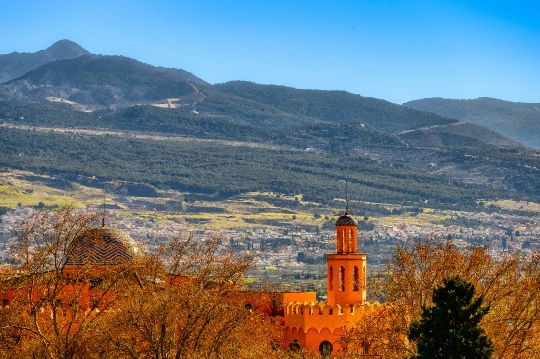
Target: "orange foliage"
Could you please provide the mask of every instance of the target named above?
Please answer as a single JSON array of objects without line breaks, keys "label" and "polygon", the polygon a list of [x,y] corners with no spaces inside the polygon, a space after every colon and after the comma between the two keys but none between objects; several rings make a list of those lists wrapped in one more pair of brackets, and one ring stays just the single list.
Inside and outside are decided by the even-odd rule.
[{"label": "orange foliage", "polygon": [[[151,255],[141,255],[125,264],[95,267],[90,265],[72,266],[65,270],[70,246],[74,239],[83,237],[95,223],[96,215],[76,211],[71,208],[63,208],[56,212],[44,212],[23,227],[13,248],[13,257],[18,261],[19,269],[0,282],[0,297],[4,299],[0,313],[0,356],[27,358],[109,358],[236,357],[268,357],[273,355],[272,340],[281,338],[281,326],[263,312],[247,307],[248,300],[263,308],[269,298],[256,298],[240,295],[243,273],[251,266],[251,258],[221,251],[221,237],[199,242],[192,237],[178,238]],[[180,280],[190,275],[191,280]]]},{"label": "orange foliage", "polygon": [[525,358],[538,357],[540,352],[540,257],[536,254],[529,256],[522,256],[516,253],[496,252],[486,247],[476,247],[468,249],[460,249],[450,242],[437,242],[433,240],[428,240],[412,245],[399,247],[391,261],[387,263],[385,271],[372,281],[370,296],[382,300],[386,309],[379,315],[366,316],[356,328],[347,332],[343,339],[350,350],[362,352],[369,347],[368,355],[380,355],[387,358],[397,358],[414,352],[416,346],[404,339],[410,322],[419,318],[421,308],[432,304],[431,297],[434,287],[442,282],[442,278],[452,275],[459,275],[474,285],[478,294],[484,296],[484,304],[489,305],[491,309],[481,323],[493,342],[495,349],[494,358]]}]

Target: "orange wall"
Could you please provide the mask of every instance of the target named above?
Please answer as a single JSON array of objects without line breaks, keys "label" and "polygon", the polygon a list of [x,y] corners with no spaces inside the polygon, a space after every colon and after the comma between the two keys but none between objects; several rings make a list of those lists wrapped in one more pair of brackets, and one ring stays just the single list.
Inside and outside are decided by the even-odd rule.
[{"label": "orange wall", "polygon": [[[328,304],[332,306],[336,304],[344,305],[347,304],[352,306],[357,303],[363,303],[366,297],[366,290],[364,273],[366,268],[366,254],[351,253],[347,254],[327,254],[327,288]],[[355,266],[358,268],[359,280],[359,286],[358,291],[353,291],[353,270]],[[344,267],[344,290],[340,292],[339,277],[339,268]]]},{"label": "orange wall", "polygon": [[319,332],[316,328],[311,328],[306,332],[304,332],[303,328],[286,328],[285,334],[282,347],[284,349],[288,349],[291,342],[297,340],[301,347],[314,352],[319,351],[319,348],[322,342],[329,341],[332,345],[332,353],[339,353],[342,348],[338,343],[339,339],[343,333],[343,329],[339,328],[332,331],[328,328],[324,327]]}]

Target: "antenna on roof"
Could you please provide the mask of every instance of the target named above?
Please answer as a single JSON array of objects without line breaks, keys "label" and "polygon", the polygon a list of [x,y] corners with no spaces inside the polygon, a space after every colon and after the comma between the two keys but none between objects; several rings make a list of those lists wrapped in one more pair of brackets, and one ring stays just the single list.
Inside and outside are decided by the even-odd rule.
[{"label": "antenna on roof", "polygon": [[102,227],[104,227],[106,226],[105,217],[105,202],[106,200],[105,185],[103,182],[103,206],[102,223]]},{"label": "antenna on roof", "polygon": [[348,207],[349,203],[348,192],[348,183],[349,182],[345,181],[346,191],[346,209],[345,214],[348,214]]},{"label": "antenna on roof", "polygon": [[346,204],[345,215],[349,214],[348,213],[348,207],[349,203],[348,194],[348,182],[345,180],[339,180],[339,182],[343,182],[345,183],[346,191]]}]

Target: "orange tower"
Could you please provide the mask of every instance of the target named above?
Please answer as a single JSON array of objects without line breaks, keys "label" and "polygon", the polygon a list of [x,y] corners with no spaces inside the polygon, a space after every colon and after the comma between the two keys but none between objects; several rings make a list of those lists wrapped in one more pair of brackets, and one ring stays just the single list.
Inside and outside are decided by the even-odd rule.
[{"label": "orange tower", "polygon": [[352,306],[356,304],[363,304],[366,299],[366,255],[357,253],[357,221],[346,212],[336,222],[336,254],[327,254],[327,286],[328,304],[332,306],[338,304],[342,306],[346,304]]},{"label": "orange tower", "polygon": [[342,350],[339,340],[345,329],[352,327],[362,318],[364,312],[378,309],[378,304],[371,304],[366,302],[366,255],[357,253],[357,221],[346,211],[336,222],[336,234],[337,248],[336,253],[327,254],[327,303],[315,303],[313,299],[304,298],[299,292],[296,302],[284,303],[284,316],[285,334],[283,340],[284,347],[295,348],[303,348],[313,351],[318,351],[324,355],[334,352],[338,353]]}]

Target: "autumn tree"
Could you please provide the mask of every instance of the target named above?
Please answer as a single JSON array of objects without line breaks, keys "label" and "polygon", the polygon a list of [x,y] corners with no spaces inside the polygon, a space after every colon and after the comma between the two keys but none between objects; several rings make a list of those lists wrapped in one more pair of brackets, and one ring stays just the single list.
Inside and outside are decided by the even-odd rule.
[{"label": "autumn tree", "polygon": [[192,236],[177,238],[146,258],[140,269],[141,285],[130,287],[131,293],[118,310],[107,317],[107,329],[97,343],[100,349],[106,348],[103,358],[112,354],[120,357],[139,358],[175,358],[198,357],[212,358],[231,357],[267,357],[272,350],[272,334],[279,335],[269,317],[249,305],[249,296],[240,294],[243,284],[243,274],[251,265],[251,258],[222,251],[222,236],[215,236],[203,242],[197,240]]},{"label": "autumn tree", "polygon": [[12,247],[12,255],[18,266],[9,277],[0,281],[0,294],[9,296],[0,313],[0,356],[28,358],[178,358],[267,357],[273,353],[272,340],[280,338],[280,327],[254,305],[249,293],[242,293],[244,272],[251,266],[251,257],[224,251],[221,236],[215,236],[207,240],[189,236],[180,236],[152,253],[141,253],[128,262],[99,268],[82,263],[72,270],[65,271],[73,241],[96,241],[92,236],[99,215],[66,207],[54,212],[42,212],[22,226]]},{"label": "autumn tree", "polygon": [[375,304],[363,312],[361,317],[354,327],[350,328],[344,328],[344,334],[339,340],[340,345],[344,348],[344,352],[352,358],[361,357],[400,358],[405,353],[403,349],[404,337],[402,329],[398,327],[401,322],[400,313],[395,308],[395,306]]},{"label": "autumn tree", "polygon": [[[89,236],[98,219],[98,214],[76,210],[71,207],[65,207],[53,212],[42,212],[22,225],[16,233],[16,239],[10,249],[16,268],[10,277],[0,282],[1,290],[4,294],[3,309],[0,313],[0,332],[3,338],[0,342],[0,350],[20,357],[73,358],[83,357],[88,341],[92,340],[94,325],[105,310],[113,305],[130,269],[126,267],[118,267],[113,271],[103,274],[98,282],[89,267],[84,265],[79,267],[69,279],[64,272],[69,254],[69,249],[74,240]],[[92,287],[92,295],[89,294]]]},{"label": "autumn tree", "polygon": [[478,295],[475,299],[475,289],[473,285],[457,276],[443,278],[443,284],[434,288],[433,293],[433,305],[429,307],[423,307],[420,320],[411,323],[408,333],[408,339],[416,342],[418,352],[410,358],[435,359],[463,359],[467,358],[490,359],[493,351],[492,343],[485,333],[483,328],[479,325],[481,320],[489,311],[489,307],[482,305],[483,297]]},{"label": "autumn tree", "polygon": [[415,354],[416,348],[407,338],[407,331],[411,323],[420,319],[423,307],[433,306],[433,291],[436,286],[442,284],[445,277],[456,275],[473,284],[478,294],[482,296],[485,305],[491,308],[490,312],[483,317],[481,324],[492,341],[494,349],[493,358],[528,358],[538,356],[540,352],[540,256],[536,254],[525,256],[514,253],[492,251],[487,247],[458,248],[451,241],[443,240],[427,239],[421,242],[399,246],[384,270],[370,282],[368,297],[382,303],[387,309],[381,312],[381,316],[368,316],[354,328],[348,330],[343,340],[348,342],[348,350],[362,354],[362,342],[377,343],[371,346],[366,357],[377,355],[387,358],[399,358]]}]

